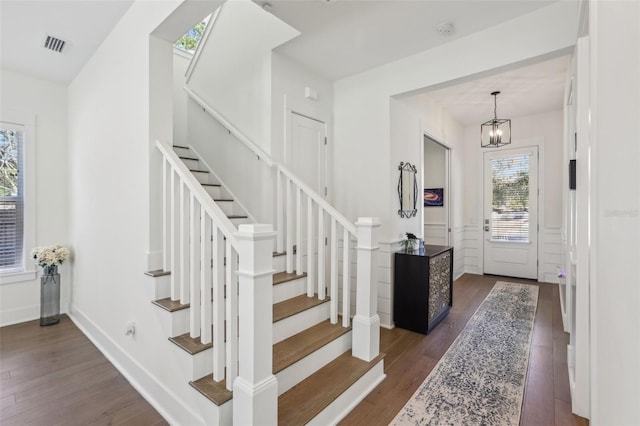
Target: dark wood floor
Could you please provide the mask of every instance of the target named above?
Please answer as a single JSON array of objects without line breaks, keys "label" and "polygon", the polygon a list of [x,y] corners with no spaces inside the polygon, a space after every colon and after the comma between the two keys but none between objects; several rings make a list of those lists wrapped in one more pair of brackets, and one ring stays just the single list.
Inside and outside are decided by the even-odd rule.
[{"label": "dark wood floor", "polygon": [[[162,418],[129,384],[126,380],[65,315],[59,325],[41,328],[36,321],[0,328],[0,425],[48,425],[113,424],[146,425],[166,424]],[[497,280],[520,282],[537,285],[534,281],[489,276],[465,275],[454,283],[454,305],[448,316],[427,336],[401,329],[381,329],[381,351],[386,353],[385,370],[387,377],[341,424],[346,425],[387,425],[420,385],[464,327]],[[521,425],[587,425],[587,421],[571,414],[566,359],[567,334],[563,333],[557,285],[539,284],[540,289],[521,419]]]},{"label": "dark wood floor", "polygon": [[153,425],[167,424],[159,414],[143,399],[127,381],[80,331],[67,316],[63,316],[59,324],[40,328],[38,320],[0,328],[0,424],[5,425]]},{"label": "dark wood floor", "polygon": [[454,303],[449,315],[427,336],[402,329],[381,329],[381,351],[387,354],[384,361],[387,378],[342,421],[340,425],[387,425],[396,415],[424,380],[458,335],[497,281],[519,282],[539,286],[539,298],[534,327],[530,357],[520,424],[524,426],[543,425],[588,425],[587,420],[573,415],[570,409],[570,396],[566,357],[567,334],[563,332],[558,289],[556,285],[511,278],[465,274],[454,283]]}]

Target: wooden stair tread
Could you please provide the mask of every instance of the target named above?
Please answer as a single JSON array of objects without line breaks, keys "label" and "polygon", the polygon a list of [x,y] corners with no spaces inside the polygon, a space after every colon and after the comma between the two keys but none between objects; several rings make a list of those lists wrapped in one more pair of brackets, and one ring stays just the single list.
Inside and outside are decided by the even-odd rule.
[{"label": "wooden stair tread", "polygon": [[235,200],[231,199],[213,199],[213,201],[218,202],[232,202]]},{"label": "wooden stair tread", "polygon": [[222,185],[218,184],[206,183],[201,183],[201,186],[208,186],[215,187],[219,187]]},{"label": "wooden stair tread", "polygon": [[230,219],[244,219],[248,218],[248,216],[242,215],[228,215],[230,216],[226,216]]},{"label": "wooden stair tread", "polygon": [[233,393],[226,388],[226,381],[224,380],[217,382],[213,380],[213,375],[211,374],[194,381],[190,381],[189,384],[204,396],[214,403],[219,406],[227,402],[232,399]]},{"label": "wooden stair tread", "polygon": [[280,284],[291,281],[301,278],[305,278],[307,276],[306,272],[299,276],[295,271],[292,273],[282,272],[274,273],[273,278],[273,284],[275,285]]},{"label": "wooden stair tread", "polygon": [[199,159],[195,157],[189,157],[183,156],[179,156],[180,159],[185,160],[194,160],[199,161]]},{"label": "wooden stair tread", "polygon": [[189,149],[189,147],[178,145],[173,145],[173,149],[174,148]]},{"label": "wooden stair tread", "polygon": [[273,305],[273,322],[276,322],[319,305],[331,301],[328,296],[323,300],[318,299],[317,294],[313,297],[309,297],[305,294],[286,300]]},{"label": "wooden stair tread", "polygon": [[145,275],[156,278],[157,277],[170,275],[172,273],[169,271],[165,271],[161,269],[160,270],[156,270],[144,272]]},{"label": "wooden stair tread", "polygon": [[153,304],[162,308],[170,312],[174,312],[185,309],[189,308],[191,304],[182,304],[178,301],[174,301],[169,298],[160,299],[152,302]]},{"label": "wooden stair tread", "polygon": [[311,420],[380,361],[385,355],[381,354],[369,363],[352,356],[351,350],[343,354],[280,396],[278,400],[278,424],[287,425],[301,425],[306,424]]},{"label": "wooden stair tread", "polygon": [[187,333],[174,337],[169,337],[169,340],[188,353],[192,355],[202,352],[213,347],[213,343],[203,344],[200,341],[200,337],[192,338],[188,332]]},{"label": "wooden stair tread", "polygon": [[190,172],[197,173],[209,173],[209,171],[205,170],[189,169]]},{"label": "wooden stair tread", "polygon": [[350,331],[352,327],[343,327],[340,323],[336,324],[331,324],[329,320],[323,322],[305,330],[278,343],[273,346],[273,375],[281,371],[334,340]]}]

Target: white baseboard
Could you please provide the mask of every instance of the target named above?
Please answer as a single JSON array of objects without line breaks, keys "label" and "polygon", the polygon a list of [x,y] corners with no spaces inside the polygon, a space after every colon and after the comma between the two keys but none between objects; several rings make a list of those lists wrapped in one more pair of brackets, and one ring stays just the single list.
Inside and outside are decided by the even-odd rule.
[{"label": "white baseboard", "polygon": [[145,368],[133,358],[98,326],[73,305],[69,316],[75,324],[100,351],[143,397],[149,403],[171,424],[187,424],[191,425],[204,424],[203,420],[195,415],[190,408],[181,403],[181,398],[161,383]]},{"label": "white baseboard", "polygon": [[32,305],[11,309],[0,311],[0,327],[16,324],[37,319],[40,317],[40,308],[39,304],[35,305]]}]

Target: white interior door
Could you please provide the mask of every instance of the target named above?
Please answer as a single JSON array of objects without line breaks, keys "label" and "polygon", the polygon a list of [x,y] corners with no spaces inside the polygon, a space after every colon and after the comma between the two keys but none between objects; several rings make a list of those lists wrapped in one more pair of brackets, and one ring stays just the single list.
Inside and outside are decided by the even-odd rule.
[{"label": "white interior door", "polygon": [[484,273],[533,279],[537,279],[538,247],[538,150],[537,147],[510,149],[484,153]]},{"label": "white interior door", "polygon": [[286,164],[289,169],[306,184],[323,196],[327,196],[327,180],[326,145],[326,125],[324,122],[295,113],[291,112],[290,118],[291,128],[291,137],[287,149],[287,153]]}]

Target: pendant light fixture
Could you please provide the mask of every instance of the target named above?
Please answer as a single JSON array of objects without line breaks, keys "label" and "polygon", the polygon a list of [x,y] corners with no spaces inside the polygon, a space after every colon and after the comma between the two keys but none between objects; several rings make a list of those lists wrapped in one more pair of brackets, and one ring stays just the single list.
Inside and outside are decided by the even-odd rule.
[{"label": "pendant light fixture", "polygon": [[490,94],[494,97],[494,118],[486,122],[481,125],[481,148],[494,148],[503,146],[511,143],[511,119],[497,119],[497,96],[501,91],[495,91]]}]

